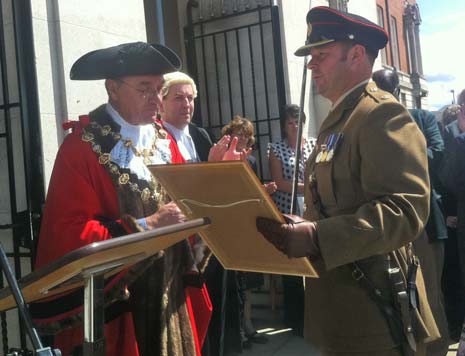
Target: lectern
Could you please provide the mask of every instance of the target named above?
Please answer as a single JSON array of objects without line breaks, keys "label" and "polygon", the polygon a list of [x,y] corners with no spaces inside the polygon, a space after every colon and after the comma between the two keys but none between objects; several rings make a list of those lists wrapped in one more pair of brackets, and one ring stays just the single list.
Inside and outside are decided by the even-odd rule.
[{"label": "lectern", "polygon": [[0,290],[0,311],[5,311],[18,306],[24,313],[23,317],[37,355],[54,355],[53,351],[48,348],[43,348],[33,326],[27,308],[26,303],[36,302],[84,287],[84,356],[105,356],[104,321],[104,285],[105,279],[163,250],[208,226],[210,222],[208,218],[201,218],[186,222],[90,244],[67,254],[48,265],[36,270],[18,281],[17,285],[5,257],[8,268],[4,268],[5,275],[9,273],[12,278],[8,279],[10,286]]}]

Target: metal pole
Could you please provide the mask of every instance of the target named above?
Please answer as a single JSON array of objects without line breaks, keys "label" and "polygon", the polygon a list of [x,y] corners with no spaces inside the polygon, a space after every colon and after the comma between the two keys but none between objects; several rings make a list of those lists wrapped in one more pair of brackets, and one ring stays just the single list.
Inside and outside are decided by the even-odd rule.
[{"label": "metal pole", "polygon": [[42,349],[42,345],[39,337],[36,331],[33,326],[32,321],[28,312],[27,311],[27,307],[21,293],[15,277],[13,272],[10,266],[5,252],[2,244],[0,242],[0,256],[2,268],[7,280],[18,307],[19,312],[22,317],[34,348],[35,349]]},{"label": "metal pole", "polygon": [[222,279],[221,299],[220,318],[220,337],[219,356],[223,356],[225,352],[224,341],[225,337],[226,317],[226,308],[228,288],[228,270],[223,268]]},{"label": "metal pole", "polygon": [[46,356],[61,355],[60,350],[53,350],[53,352],[49,346],[44,348],[36,330],[34,327],[22,294],[7,258],[3,245],[0,242],[0,261],[3,272],[7,280],[17,305],[20,314],[26,327],[26,330],[30,338],[36,355]]},{"label": "metal pole", "polygon": [[155,0],[156,6],[157,27],[159,39],[158,40],[160,44],[165,45],[165,39],[163,10],[162,0]]},{"label": "metal pole", "polygon": [[302,131],[302,116],[303,108],[305,104],[305,98],[307,75],[307,56],[305,56],[304,61],[302,80],[299,115],[298,118],[298,126],[296,146],[295,161],[295,165],[293,175],[293,181],[291,199],[291,213],[294,214],[296,213],[297,201],[297,189],[299,178],[300,163],[301,153]]},{"label": "metal pole", "polygon": [[462,328],[459,345],[458,347],[457,354],[455,355],[460,356],[465,356],[465,322],[462,327]]},{"label": "metal pole", "polygon": [[92,273],[85,278],[84,301],[84,342],[83,346],[84,350],[84,356],[105,356],[104,316],[104,274],[99,274],[97,275]]}]

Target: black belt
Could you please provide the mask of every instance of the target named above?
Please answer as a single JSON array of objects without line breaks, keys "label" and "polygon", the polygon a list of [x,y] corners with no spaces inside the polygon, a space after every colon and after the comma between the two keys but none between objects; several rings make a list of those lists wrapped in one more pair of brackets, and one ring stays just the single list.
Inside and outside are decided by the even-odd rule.
[{"label": "black belt", "polygon": [[[411,355],[416,349],[416,344],[413,335],[413,331],[410,322],[411,318],[407,319],[402,317],[406,311],[404,310],[399,312],[394,306],[390,298],[383,295],[382,291],[373,284],[367,277],[361,268],[355,262],[350,264],[352,271],[352,278],[357,281],[360,286],[368,292],[368,294],[374,303],[378,306],[388,325],[392,338],[397,345],[402,345],[403,356]],[[404,290],[405,294],[405,301],[398,301],[401,303],[407,305],[400,305],[401,308],[409,307],[409,301],[407,298],[407,291]],[[410,314],[407,309],[407,315],[410,316]]]}]

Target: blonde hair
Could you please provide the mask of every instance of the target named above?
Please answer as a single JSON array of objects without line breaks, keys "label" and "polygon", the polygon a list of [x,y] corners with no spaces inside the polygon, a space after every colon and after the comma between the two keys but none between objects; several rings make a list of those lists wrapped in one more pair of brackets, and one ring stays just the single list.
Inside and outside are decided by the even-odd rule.
[{"label": "blonde hair", "polygon": [[247,138],[247,147],[251,147],[255,143],[254,132],[254,127],[252,123],[249,119],[236,115],[227,125],[222,128],[222,135],[231,135],[237,132],[246,136]]},{"label": "blonde hair", "polygon": [[162,96],[164,97],[168,96],[169,90],[172,85],[185,84],[191,85],[193,91],[193,95],[195,99],[197,96],[197,90],[196,85],[193,79],[188,75],[182,72],[176,71],[178,72],[173,72],[165,74],[164,75],[163,77],[164,81],[162,88]]}]

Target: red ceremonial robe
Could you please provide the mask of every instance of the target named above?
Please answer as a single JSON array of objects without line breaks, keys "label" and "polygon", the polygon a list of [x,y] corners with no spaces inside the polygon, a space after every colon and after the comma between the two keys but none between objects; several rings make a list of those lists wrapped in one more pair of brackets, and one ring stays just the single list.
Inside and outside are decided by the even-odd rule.
[{"label": "red ceremonial robe", "polygon": [[[77,129],[66,137],[58,152],[49,186],[40,233],[35,267],[39,268],[57,259],[67,253],[91,243],[112,238],[111,226],[96,217],[104,217],[129,233],[130,231],[120,219],[117,194],[111,178],[105,170],[99,163],[90,145],[81,139],[82,131]],[[131,313],[127,312],[105,325],[105,331],[107,355],[139,355],[136,341]],[[75,346],[82,344],[83,338],[83,327],[78,327],[65,330],[55,336],[55,347],[59,348],[63,355],[69,355]],[[78,306],[55,317],[34,321],[49,323],[77,313],[82,311],[82,305]]]},{"label": "red ceremonial robe", "polygon": [[[96,155],[102,147],[84,139],[82,128],[88,128],[89,116],[79,118],[81,122],[65,139],[58,152],[50,182],[37,250],[36,267],[41,267],[73,250],[91,243],[126,234],[135,230],[121,216],[121,211],[131,210],[132,198],[127,202],[120,201],[122,187],[117,185],[108,170]],[[186,318],[193,320],[192,305],[176,306],[180,299],[167,292],[168,301],[178,300],[161,315],[169,323],[167,336],[160,337],[161,349],[160,354],[185,355],[192,355],[189,338],[196,337],[196,329],[186,325]],[[133,313],[122,308],[111,321],[105,320],[106,355],[139,355],[138,346],[133,320]],[[36,322],[45,325],[62,321],[64,317],[72,316],[82,311],[82,292],[78,303],[68,298],[63,304],[55,301],[50,303],[55,311],[54,316],[45,315],[43,304],[35,309],[41,311],[34,318]],[[55,335],[55,347],[59,347],[64,355],[69,355],[75,346],[83,343],[83,331],[81,327],[68,328]],[[165,251],[165,260],[169,257],[176,270],[181,270],[179,259]],[[126,277],[121,273],[104,287],[109,290]],[[180,290],[181,278],[175,278],[176,283],[170,282],[170,289]],[[100,107],[93,113],[95,117],[106,117],[104,107]],[[195,338],[192,342],[199,355],[199,341]],[[173,326],[173,313],[179,314],[177,324]],[[144,342],[149,346],[151,341],[146,338]],[[175,332],[171,332],[171,327],[175,327]],[[183,250],[181,245],[176,251]],[[165,273],[171,269],[165,267]],[[157,350],[150,351],[158,354]],[[164,319],[159,321],[164,324]],[[101,129],[106,127],[97,126]]]}]

